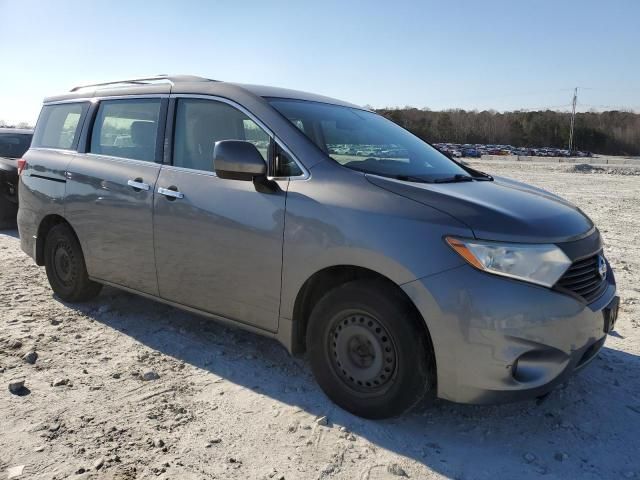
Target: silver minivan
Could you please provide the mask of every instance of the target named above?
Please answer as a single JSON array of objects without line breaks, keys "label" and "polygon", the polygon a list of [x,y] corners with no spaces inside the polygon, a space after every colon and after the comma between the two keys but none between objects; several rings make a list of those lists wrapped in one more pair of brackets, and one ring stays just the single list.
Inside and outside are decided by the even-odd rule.
[{"label": "silver minivan", "polygon": [[457,402],[490,403],[542,396],[596,356],[617,318],[618,300],[613,272],[604,256],[601,235],[588,217],[572,204],[544,190],[504,178],[493,177],[451,159],[402,128],[367,109],[323,96],[277,88],[221,82],[192,76],[161,76],[73,88],[69,93],[45,99],[31,147],[20,161],[18,222],[22,249],[45,268],[53,291],[63,302],[82,302],[97,295],[103,285],[111,285],[277,339],[293,354],[307,353],[316,380],[331,399],[346,410],[368,418],[392,417],[408,410],[429,393]]}]

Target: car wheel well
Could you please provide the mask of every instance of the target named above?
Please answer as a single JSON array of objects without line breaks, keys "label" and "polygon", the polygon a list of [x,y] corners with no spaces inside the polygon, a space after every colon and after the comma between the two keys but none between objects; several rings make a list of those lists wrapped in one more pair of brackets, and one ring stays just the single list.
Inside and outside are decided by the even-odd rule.
[{"label": "car wheel well", "polygon": [[414,309],[424,328],[427,337],[431,340],[426,323],[413,303],[400,286],[382,274],[366,268],[346,265],[329,267],[317,272],[306,281],[298,293],[294,306],[293,319],[293,335],[291,348],[292,354],[303,354],[306,349],[306,335],[309,318],[314,307],[325,294],[337,287],[348,282],[360,280],[375,280],[407,302]]},{"label": "car wheel well", "polygon": [[64,217],[56,214],[51,214],[43,218],[39,225],[36,240],[36,264],[40,266],[44,266],[44,250],[46,237],[50,230],[55,226],[61,224],[67,224],[77,238],[77,235],[74,230]]}]

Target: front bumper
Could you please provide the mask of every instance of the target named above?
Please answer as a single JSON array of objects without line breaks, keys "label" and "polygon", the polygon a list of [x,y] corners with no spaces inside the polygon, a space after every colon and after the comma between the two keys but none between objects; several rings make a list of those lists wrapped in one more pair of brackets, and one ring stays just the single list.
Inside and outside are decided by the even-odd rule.
[{"label": "front bumper", "polygon": [[437,392],[439,397],[456,402],[481,404],[514,401],[543,395],[593,359],[605,341],[603,309],[614,299],[616,290],[613,272],[609,269],[606,288],[602,295],[592,303],[587,305],[568,295],[546,288],[478,271],[470,266],[465,265],[403,285],[404,290],[417,306],[429,328],[435,352],[437,372]]}]

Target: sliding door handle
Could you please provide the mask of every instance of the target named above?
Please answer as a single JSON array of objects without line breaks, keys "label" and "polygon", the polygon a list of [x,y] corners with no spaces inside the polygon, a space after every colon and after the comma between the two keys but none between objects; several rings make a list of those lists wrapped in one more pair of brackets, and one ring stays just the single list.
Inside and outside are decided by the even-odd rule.
[{"label": "sliding door handle", "polygon": [[142,191],[142,190],[146,191],[150,190],[150,185],[142,181],[142,178],[137,178],[134,180],[129,180],[127,181],[127,185],[131,187],[135,190],[138,191]]},{"label": "sliding door handle", "polygon": [[165,196],[170,200],[175,199],[180,199],[184,198],[184,194],[178,191],[177,191],[176,187],[171,187],[167,188],[159,187],[158,189],[158,193]]}]

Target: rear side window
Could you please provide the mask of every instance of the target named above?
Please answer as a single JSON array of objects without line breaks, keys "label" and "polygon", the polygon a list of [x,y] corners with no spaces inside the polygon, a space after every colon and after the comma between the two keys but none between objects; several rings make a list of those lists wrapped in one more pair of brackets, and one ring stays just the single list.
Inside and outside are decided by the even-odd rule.
[{"label": "rear side window", "polygon": [[211,100],[197,99],[179,99],[177,106],[175,128],[173,160],[174,166],[205,171],[213,171],[213,148],[216,141],[225,140],[244,140],[253,143],[267,162],[270,139],[269,135],[244,113],[225,103]]},{"label": "rear side window", "polygon": [[88,103],[66,103],[57,105],[47,105],[43,107],[41,114],[38,120],[32,144],[32,146],[37,147],[65,149],[73,149],[77,143],[80,131],[81,122],[88,109]]},{"label": "rear side window", "polygon": [[157,137],[161,106],[160,99],[133,99],[131,100],[107,100],[100,103],[92,131],[89,152],[98,154],[153,162],[156,158]]}]

